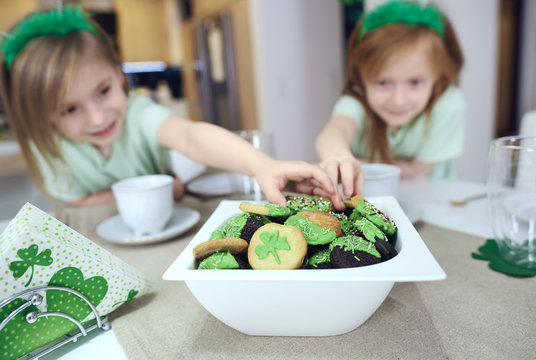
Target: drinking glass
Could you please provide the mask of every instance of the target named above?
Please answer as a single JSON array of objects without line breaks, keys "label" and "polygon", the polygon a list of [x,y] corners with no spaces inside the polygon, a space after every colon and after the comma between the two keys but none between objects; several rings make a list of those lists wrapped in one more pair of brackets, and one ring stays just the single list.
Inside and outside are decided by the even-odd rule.
[{"label": "drinking glass", "polygon": [[[270,156],[275,157],[275,151],[273,135],[269,132],[258,130],[238,130],[233,132],[250,143],[255,147]],[[241,180],[241,184],[238,185],[242,190],[242,195],[245,199],[259,201],[265,199],[265,197],[258,183],[254,178],[242,175]]]},{"label": "drinking glass", "polygon": [[487,185],[490,215],[494,235],[498,244],[501,257],[507,262],[522,267],[532,269],[536,269],[536,137],[509,136],[496,139],[491,142],[488,163],[488,170]]}]

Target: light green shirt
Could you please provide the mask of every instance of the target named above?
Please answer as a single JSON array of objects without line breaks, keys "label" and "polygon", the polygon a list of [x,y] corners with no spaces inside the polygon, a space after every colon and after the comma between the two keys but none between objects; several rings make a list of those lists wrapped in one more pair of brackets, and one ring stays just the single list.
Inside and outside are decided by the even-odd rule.
[{"label": "light green shirt", "polygon": [[88,143],[74,142],[63,137],[57,136],[65,164],[56,158],[52,159],[52,167],[50,167],[43,157],[34,149],[44,181],[44,185],[49,194],[55,198],[66,201],[73,201],[94,193],[110,190],[112,184],[121,179],[135,176],[159,173],[172,173],[172,168],[168,150],[157,143],[157,131],[164,120],[172,114],[170,110],[155,103],[148,98],[129,99],[125,126],[122,135],[114,145],[111,157],[107,159],[103,157],[95,147]]},{"label": "light green shirt", "polygon": [[[454,178],[454,171],[452,161],[463,153],[465,137],[465,129],[466,103],[462,93],[459,88],[452,86],[438,99],[432,111],[430,121],[426,120],[426,114],[422,114],[413,121],[403,126],[394,134],[387,130],[386,135],[389,147],[394,156],[409,159],[417,159],[423,162],[438,163],[431,172],[429,177],[446,178]],[[368,159],[370,154],[370,134],[365,130],[365,115],[364,108],[358,100],[350,96],[342,96],[335,105],[332,115],[347,115],[357,122],[357,131],[351,144],[351,151],[356,157]]]}]

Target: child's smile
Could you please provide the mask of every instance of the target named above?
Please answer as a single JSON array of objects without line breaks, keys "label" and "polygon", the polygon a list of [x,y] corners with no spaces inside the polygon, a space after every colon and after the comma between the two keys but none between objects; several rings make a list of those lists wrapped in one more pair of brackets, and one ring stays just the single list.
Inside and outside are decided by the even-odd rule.
[{"label": "child's smile", "polygon": [[123,129],[126,109],[126,96],[123,90],[123,78],[119,70],[111,67],[102,62],[90,60],[81,65],[80,69],[73,79],[68,89],[65,101],[63,104],[61,118],[56,124],[56,128],[62,135],[71,140],[89,143],[95,146],[103,156],[108,158],[111,154],[114,144],[120,137]]}]

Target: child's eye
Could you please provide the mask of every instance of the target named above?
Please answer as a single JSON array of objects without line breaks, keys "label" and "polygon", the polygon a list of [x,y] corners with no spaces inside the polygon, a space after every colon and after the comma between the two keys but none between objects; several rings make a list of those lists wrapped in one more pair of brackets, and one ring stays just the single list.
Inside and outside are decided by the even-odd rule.
[{"label": "child's eye", "polygon": [[69,106],[65,108],[64,108],[61,113],[62,116],[70,115],[76,112],[77,109],[76,106]]},{"label": "child's eye", "polygon": [[421,79],[414,79],[410,81],[410,85],[414,86],[418,86],[422,84],[423,84],[424,81]]},{"label": "child's eye", "polygon": [[377,80],[376,83],[377,86],[384,87],[389,85],[389,81],[383,80]]},{"label": "child's eye", "polygon": [[103,87],[100,91],[100,95],[106,95],[110,90],[110,86],[107,86]]}]

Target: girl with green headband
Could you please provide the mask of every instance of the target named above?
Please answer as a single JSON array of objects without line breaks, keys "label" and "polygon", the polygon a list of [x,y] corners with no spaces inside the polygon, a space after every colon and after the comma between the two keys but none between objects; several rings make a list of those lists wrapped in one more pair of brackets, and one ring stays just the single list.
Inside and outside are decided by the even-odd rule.
[{"label": "girl with green headband", "polygon": [[446,16],[434,5],[422,5],[418,2],[390,1],[363,15],[354,29],[348,44],[346,63],[346,78],[342,95],[335,106],[330,119],[316,140],[316,149],[322,165],[335,183],[341,181],[345,195],[359,194],[363,184],[361,162],[378,162],[395,164],[401,168],[403,177],[454,177],[452,160],[461,155],[464,148],[466,103],[458,85],[458,77],[463,64],[463,55],[454,31]]},{"label": "girl with green headband", "polygon": [[[327,192],[332,198],[336,207],[344,208],[342,199],[327,175],[320,167],[299,161],[278,161],[257,150],[249,143],[225,129],[203,122],[195,122],[179,117],[147,98],[129,98],[127,80],[121,70],[121,63],[114,46],[101,28],[77,7],[65,6],[61,12],[55,9],[47,12],[38,12],[20,21],[0,45],[1,54],[0,89],[8,121],[19,143],[31,174],[38,185],[53,198],[77,206],[96,205],[115,201],[110,188],[113,183],[121,179],[140,175],[172,172],[169,149],[177,151],[196,161],[215,167],[239,172],[256,177],[268,201],[283,205],[287,202],[281,192],[288,185],[296,185],[293,190],[306,193]],[[175,183],[175,197],[179,198],[185,190],[178,178]]]}]

